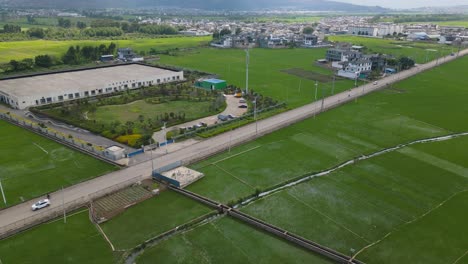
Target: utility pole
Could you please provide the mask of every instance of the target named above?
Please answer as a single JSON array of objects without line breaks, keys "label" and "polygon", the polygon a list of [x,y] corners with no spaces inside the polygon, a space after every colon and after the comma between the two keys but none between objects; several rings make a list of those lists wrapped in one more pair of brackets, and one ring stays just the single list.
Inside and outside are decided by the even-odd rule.
[{"label": "utility pole", "polygon": [[150,140],[150,147],[151,163],[151,168],[152,168],[151,172],[151,176],[153,176],[154,170],[153,155],[153,150],[151,144],[152,137]]},{"label": "utility pole", "polygon": [[317,99],[317,95],[318,83],[316,80],[315,85],[315,102]]},{"label": "utility pole", "polygon": [[333,77],[332,90],[332,95],[334,95],[335,83],[335,81],[336,77],[334,73]]},{"label": "utility pole", "polygon": [[323,112],[324,106],[325,91],[325,87],[326,86],[322,85],[322,97],[321,108],[321,112]]},{"label": "utility pole", "polygon": [[254,118],[256,125],[256,137],[258,134],[258,127],[257,112],[257,96],[255,97],[254,112]]},{"label": "utility pole", "polygon": [[163,130],[165,143],[166,151],[166,155],[168,152],[168,145],[167,147],[168,143],[167,141],[166,126],[166,122],[164,122],[164,124],[162,128]]},{"label": "utility pole", "polygon": [[63,211],[64,219],[64,223],[66,223],[66,212],[64,200],[64,189],[62,185],[62,203]]},{"label": "utility pole", "polygon": [[249,48],[247,48],[246,50],[245,48],[246,56],[246,92],[247,96],[249,94],[248,90],[249,82],[249,65],[250,59]]},{"label": "utility pole", "polygon": [[2,195],[5,205],[7,205],[7,203],[3,188],[1,183],[1,179],[0,181],[0,189],[2,193]]}]

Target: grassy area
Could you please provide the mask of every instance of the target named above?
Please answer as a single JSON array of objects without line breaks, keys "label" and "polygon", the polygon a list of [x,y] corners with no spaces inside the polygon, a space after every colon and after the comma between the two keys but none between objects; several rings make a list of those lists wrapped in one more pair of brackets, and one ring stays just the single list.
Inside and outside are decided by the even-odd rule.
[{"label": "grassy area", "polygon": [[10,238],[0,241],[0,261],[5,264],[10,263],[24,264],[29,263],[47,263],[52,264],[75,263],[114,263],[114,258],[110,247],[101,235],[89,220],[88,211],[84,211],[75,215],[67,217],[66,225],[61,219],[35,227],[27,232],[24,232]]},{"label": "grassy area", "polygon": [[152,248],[146,249],[144,254],[137,259],[137,263],[246,263],[332,263],[324,259],[267,234],[230,218],[226,217],[215,221],[179,235],[161,243]]},{"label": "grassy area", "polygon": [[177,113],[182,112],[186,113],[185,119],[189,120],[196,119],[214,114],[216,114],[208,110],[212,102],[208,101],[204,102],[171,101],[166,103],[156,104],[147,103],[144,99],[127,104],[103,106],[99,107],[95,113],[89,114],[89,118],[95,120],[100,123],[106,123],[118,121],[124,123],[128,121],[137,122],[140,115],[151,117],[166,113]]},{"label": "grassy area", "polygon": [[107,45],[113,42],[119,47],[129,47],[136,51],[148,51],[152,48],[159,50],[165,50],[177,48],[185,48],[198,46],[211,40],[211,37],[171,37],[169,38],[140,39],[118,40],[104,40],[100,41],[86,40],[59,41],[43,40],[25,41],[3,42],[0,43],[0,63],[8,62],[13,59],[18,60],[26,58],[32,58],[38,55],[45,54],[54,55],[59,57],[63,55],[71,45],[77,45],[84,46],[86,45],[97,46],[101,44],[105,44]]},{"label": "grassy area", "polygon": [[[283,72],[284,71],[293,69],[296,73],[300,68],[303,75],[305,71],[310,72],[309,76],[318,76],[317,79],[323,79],[322,75],[330,76],[334,73],[330,70],[317,66],[315,63],[317,59],[322,59],[325,57],[326,49],[254,49],[250,51],[249,80],[249,88],[254,90],[265,96],[271,97],[277,100],[287,102],[289,106],[295,107],[309,103],[314,100],[315,94],[315,81],[307,77],[303,78]],[[180,66],[218,74],[221,78],[227,80],[229,84],[235,85],[239,87],[245,87],[245,52],[240,49],[227,49],[201,48],[194,51],[186,52],[181,52],[176,56],[169,56],[165,55],[161,56],[161,63]],[[330,79],[325,82],[319,82],[318,90],[318,98],[321,98],[322,94],[331,95],[333,88],[332,82]],[[336,81],[335,93],[350,88],[354,86],[354,81],[340,79]]]},{"label": "grassy area", "polygon": [[209,213],[210,209],[190,199],[176,193],[170,191],[166,191],[157,196],[130,208],[120,215],[102,224],[102,228],[117,249],[130,249],[147,240],[178,226],[186,223],[193,219],[203,215]]},{"label": "grassy area", "polygon": [[[0,120],[0,138],[2,139],[0,143],[0,161],[0,177],[5,193],[8,205],[12,205],[56,190],[64,186],[68,186],[118,169],[113,166],[71,149],[45,138]],[[4,206],[3,201],[0,206]]]},{"label": "grassy area", "polygon": [[452,47],[435,43],[415,42],[399,41],[387,39],[371,38],[346,35],[342,35],[338,36],[330,36],[328,40],[338,42],[349,42],[355,45],[361,45],[366,47],[368,52],[390,54],[398,57],[401,56],[407,56],[413,58],[418,63],[422,63],[426,62],[426,56],[429,61],[434,60],[442,55],[449,55],[452,51]]},{"label": "grassy area", "polygon": [[[348,254],[354,254],[366,246],[382,239],[389,233],[401,234],[397,242],[392,235],[384,239],[390,247],[379,246],[373,251],[373,255],[362,260],[367,262],[388,263],[404,262],[417,263],[450,263],[464,253],[467,243],[461,239],[468,231],[462,220],[462,215],[454,205],[445,211],[444,216],[450,218],[451,224],[446,226],[446,218],[432,219],[426,214],[457,193],[463,190],[468,191],[468,162],[460,160],[462,149],[468,148],[468,138],[460,138],[453,141],[414,146],[368,160],[325,177],[315,179],[259,201],[245,208],[246,212],[327,246]],[[450,151],[455,144],[459,146],[452,156],[433,155],[433,151]],[[399,257],[392,260],[385,257],[393,256],[396,251]],[[460,236],[449,239],[450,235],[458,232]],[[438,236],[442,232],[447,232],[446,238]],[[413,247],[417,247],[420,254],[414,254]],[[428,256],[422,260],[411,256]],[[420,228],[426,231],[423,237]],[[406,246],[401,245],[401,241],[406,241]],[[411,221],[417,221],[413,224],[406,224]],[[427,221],[425,225],[416,224]],[[433,258],[429,257],[426,253],[431,253]],[[444,262],[442,256],[448,257]],[[431,244],[431,248],[423,246]],[[374,254],[381,258],[373,258]]]}]

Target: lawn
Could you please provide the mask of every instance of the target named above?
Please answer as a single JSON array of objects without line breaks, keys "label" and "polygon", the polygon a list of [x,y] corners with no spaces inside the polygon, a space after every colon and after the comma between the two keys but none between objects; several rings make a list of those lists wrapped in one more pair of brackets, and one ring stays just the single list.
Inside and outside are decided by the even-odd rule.
[{"label": "lawn", "polygon": [[101,235],[89,220],[88,211],[86,210],[72,216],[68,216],[66,225],[61,219],[38,226],[28,231],[0,241],[0,262],[5,264],[12,263],[20,264],[41,263],[57,264],[70,263],[94,263],[98,264],[109,263],[115,263],[112,251],[110,247]]},{"label": "lawn", "polygon": [[316,119],[312,118],[276,132],[223,154],[211,158],[192,167],[205,173],[205,177],[187,188],[193,191],[223,202],[233,201],[246,196],[257,188],[264,189],[293,178],[332,167],[349,159],[403,143],[418,139],[468,131],[468,124],[459,120],[465,120],[468,110],[465,100],[468,95],[468,90],[464,84],[467,80],[463,72],[468,65],[468,58],[464,58],[404,81],[390,88],[376,92],[354,102],[321,114]]},{"label": "lawn", "polygon": [[[0,177],[5,193],[7,201],[7,205],[13,205],[45,194],[77,183],[89,179],[111,172],[118,168],[89,156],[68,148],[62,145],[23,129],[12,125],[4,121],[0,121],[0,150]],[[2,200],[0,207],[5,206]]]},{"label": "lawn", "polygon": [[118,47],[129,47],[136,51],[148,51],[152,48],[159,50],[164,50],[178,48],[196,47],[211,40],[211,37],[171,37],[169,38],[156,38],[152,39],[148,38],[144,39],[114,40],[98,40],[100,41],[86,40],[56,41],[48,40],[37,40],[25,41],[3,42],[0,43],[0,63],[8,62],[13,59],[18,60],[26,58],[32,58],[38,55],[47,54],[60,57],[65,53],[70,46],[75,45],[83,46],[87,45],[96,46],[103,44],[107,45],[112,42],[116,43]]},{"label": "lawn", "polygon": [[160,115],[164,115],[164,113],[176,113],[183,112],[187,115],[184,117],[188,120],[192,120],[208,116],[216,113],[208,111],[212,102],[198,102],[176,101],[171,101],[166,103],[156,104],[147,103],[143,100],[139,100],[128,104],[103,106],[99,107],[95,113],[89,115],[88,117],[95,120],[100,123],[106,123],[118,121],[124,123],[128,121],[137,122],[140,115],[147,117],[154,117]]},{"label": "lawn", "polygon": [[130,208],[120,215],[101,225],[104,231],[115,247],[119,250],[132,248],[145,241],[178,226],[186,223],[191,220],[211,212],[209,208],[172,191],[163,191],[160,195],[150,199]]},{"label": "lawn", "polygon": [[332,263],[327,260],[270,235],[227,217],[223,218],[207,224],[190,231],[180,234],[153,247],[145,250],[144,254],[137,259],[137,263],[141,264],[150,263],[266,263],[315,263]]},{"label": "lawn", "polygon": [[355,45],[361,45],[366,47],[368,53],[377,53],[390,54],[397,57],[404,56],[410,57],[416,61],[416,63],[425,63],[427,58],[428,61],[434,60],[442,55],[447,55],[451,53],[453,49],[449,46],[433,43],[400,41],[385,39],[364,37],[345,35],[341,36],[330,36],[328,40],[338,42],[349,42]]},{"label": "lawn", "polygon": [[[328,95],[354,87],[354,81],[337,79],[334,91],[331,77],[325,82],[319,81],[324,79],[322,75],[332,76],[334,72],[316,65],[316,60],[325,58],[326,49],[299,49],[252,49],[250,53],[249,76],[249,88],[265,96],[271,97],[282,102],[287,102],[290,107],[297,107],[312,102],[315,96],[315,80],[319,80],[318,87],[318,98],[321,98],[322,94]],[[175,56],[162,55],[159,63],[179,66],[214,73],[231,84],[245,88],[245,52],[240,49],[227,49],[202,48],[192,51],[180,52]],[[308,73],[303,78],[289,74],[283,71]],[[310,76],[318,76],[314,81]]]}]

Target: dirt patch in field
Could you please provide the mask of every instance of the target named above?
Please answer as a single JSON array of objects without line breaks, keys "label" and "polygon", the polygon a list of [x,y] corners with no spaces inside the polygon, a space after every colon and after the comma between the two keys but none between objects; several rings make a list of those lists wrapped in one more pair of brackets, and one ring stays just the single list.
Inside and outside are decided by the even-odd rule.
[{"label": "dirt patch in field", "polygon": [[329,82],[333,81],[333,76],[331,76],[311,71],[309,71],[299,68],[293,68],[289,69],[281,70],[281,72],[296,76],[301,78],[322,82]]}]

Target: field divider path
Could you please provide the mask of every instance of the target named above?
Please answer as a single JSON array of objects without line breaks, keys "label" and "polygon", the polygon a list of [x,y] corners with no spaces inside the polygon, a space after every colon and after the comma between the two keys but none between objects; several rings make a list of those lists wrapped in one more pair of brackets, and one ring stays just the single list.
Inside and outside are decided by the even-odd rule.
[{"label": "field divider path", "polygon": [[223,168],[220,166],[216,164],[213,165],[215,166],[224,172],[233,177],[242,183],[252,188],[253,189],[255,189],[255,187],[253,186],[241,179],[236,176]]},{"label": "field divider path", "polygon": [[392,83],[398,82],[440,65],[454,60],[468,54],[468,49],[462,51],[456,56],[449,56],[430,62],[382,79],[375,86],[371,83],[314,102],[309,104],[271,117],[219,135],[156,158],[151,160],[80,183],[66,188],[62,191],[58,191],[51,194],[52,197],[64,197],[63,201],[52,198],[50,208],[42,209],[40,213],[32,212],[30,207],[33,201],[29,201],[0,210],[0,238],[4,238],[17,232],[52,219],[63,211],[62,206],[67,205],[72,209],[85,205],[95,198],[103,196],[114,191],[119,187],[123,188],[135,182],[151,178],[153,160],[159,168],[179,162],[186,166],[205,159],[209,157],[226,151],[230,148],[255,140],[260,137],[317,115],[325,111],[355,100],[360,97],[372,92],[386,88]]}]

